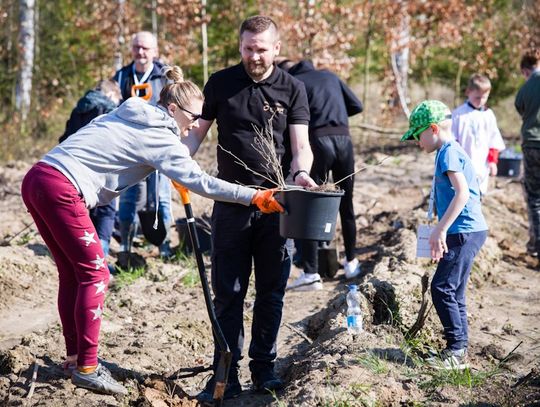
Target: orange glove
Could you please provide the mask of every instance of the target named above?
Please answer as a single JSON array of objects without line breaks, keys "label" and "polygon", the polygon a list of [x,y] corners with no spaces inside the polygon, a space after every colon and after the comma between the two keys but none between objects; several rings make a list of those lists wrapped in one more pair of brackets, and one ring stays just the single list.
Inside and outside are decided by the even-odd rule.
[{"label": "orange glove", "polygon": [[251,203],[256,205],[262,213],[269,214],[269,213],[280,212],[281,214],[285,210],[273,196],[277,189],[269,189],[267,190],[257,190],[253,197]]}]

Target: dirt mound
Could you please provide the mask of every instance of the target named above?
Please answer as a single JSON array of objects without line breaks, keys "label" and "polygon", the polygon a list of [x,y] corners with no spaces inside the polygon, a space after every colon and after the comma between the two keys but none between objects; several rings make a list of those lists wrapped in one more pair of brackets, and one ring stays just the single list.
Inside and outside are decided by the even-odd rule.
[{"label": "dirt mound", "polygon": [[[428,313],[423,327],[414,339],[404,335],[415,322],[422,303],[422,281],[434,271],[436,265],[415,258],[416,225],[425,221],[434,158],[408,149],[394,146],[389,152],[395,156],[356,175],[355,198],[358,230],[357,250],[363,272],[355,281],[364,296],[364,333],[352,337],[345,327],[347,283],[340,271],[334,280],[325,281],[323,291],[286,294],[283,322],[279,339],[277,368],[287,384],[285,390],[272,397],[246,391],[229,405],[255,406],[272,405],[353,405],[461,405],[466,404],[512,406],[539,403],[540,296],[536,289],[540,282],[534,259],[524,253],[527,231],[526,212],[519,183],[497,178],[484,200],[484,210],[490,226],[490,235],[475,264],[467,291],[471,341],[469,351],[471,371],[453,376],[427,369],[420,357],[429,347],[442,348],[441,324],[433,310]],[[100,346],[101,361],[130,390],[124,399],[98,394],[74,387],[59,368],[64,356],[63,339],[55,308],[57,279],[55,267],[42,241],[31,224],[17,191],[28,164],[19,162],[0,169],[0,238],[5,243],[0,248],[0,404],[6,405],[129,406],[196,406],[193,396],[204,386],[212,359],[213,339],[192,258],[184,256],[172,262],[159,261],[156,248],[142,245],[134,250],[147,261],[147,270],[138,278],[117,277],[107,295]],[[375,152],[357,157],[357,167],[380,162],[386,154]],[[211,202],[193,195],[193,203],[197,217],[210,212]],[[246,299],[246,328],[250,325],[254,294],[251,286]],[[245,359],[241,362],[240,381],[249,390],[250,374]],[[39,364],[32,399],[27,400],[35,364]],[[185,216],[176,198],[173,208],[177,217]],[[339,229],[336,235],[339,248],[342,244]]]}]

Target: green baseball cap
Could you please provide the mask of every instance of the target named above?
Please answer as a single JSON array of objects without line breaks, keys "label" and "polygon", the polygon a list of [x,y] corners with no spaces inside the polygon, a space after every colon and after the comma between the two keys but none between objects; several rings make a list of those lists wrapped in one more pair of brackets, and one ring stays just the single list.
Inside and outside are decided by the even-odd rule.
[{"label": "green baseball cap", "polygon": [[412,139],[418,140],[419,134],[426,130],[432,124],[436,124],[451,118],[450,109],[443,103],[437,100],[425,100],[415,107],[411,113],[409,119],[409,130],[402,136],[401,141],[404,141]]}]

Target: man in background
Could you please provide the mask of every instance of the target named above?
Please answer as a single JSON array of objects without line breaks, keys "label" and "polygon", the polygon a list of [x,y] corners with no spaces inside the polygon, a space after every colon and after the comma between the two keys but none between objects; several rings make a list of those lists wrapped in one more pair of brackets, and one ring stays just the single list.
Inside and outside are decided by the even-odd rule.
[{"label": "man in background", "polygon": [[[340,202],[339,210],[345,247],[344,269],[347,280],[356,277],[360,272],[360,264],[355,255],[356,237],[356,227],[353,203],[354,175],[355,170],[354,151],[349,131],[348,117],[362,112],[363,108],[362,104],[349,87],[333,73],[327,70],[316,70],[311,61],[303,60],[289,68],[288,72],[304,83],[308,97],[310,114],[309,133],[309,141],[315,158],[310,175],[318,185],[326,182],[331,171],[334,182],[340,181],[338,187],[346,191]],[[301,246],[303,273],[286,287],[288,289],[298,291],[309,291],[323,289],[321,277],[318,271],[318,241],[303,240]],[[283,61],[280,65],[286,67],[287,61]]]},{"label": "man in background", "polygon": [[[130,188],[121,195],[118,214],[121,239],[121,252],[127,252],[131,250],[131,245],[139,225],[137,212],[145,208],[149,210],[158,210],[158,215],[163,221],[166,231],[165,241],[159,246],[160,257],[167,258],[172,255],[170,244],[170,229],[172,221],[171,208],[171,186],[168,178],[156,172],[152,174],[144,181]],[[157,60],[158,54],[157,38],[150,32],[142,31],[133,35],[131,46],[131,50],[133,61],[116,72],[114,79],[119,83],[123,101],[133,96],[141,97],[151,104],[157,104],[160,92],[166,83],[166,78],[162,75],[163,64]]]},{"label": "man in background", "polygon": [[528,252],[540,258],[540,49],[536,48],[525,52],[520,63],[521,71],[526,80],[525,84],[518,91],[515,101],[515,106],[523,121],[521,127],[522,147],[524,166],[524,184],[527,202],[529,219],[530,240],[527,246]]}]

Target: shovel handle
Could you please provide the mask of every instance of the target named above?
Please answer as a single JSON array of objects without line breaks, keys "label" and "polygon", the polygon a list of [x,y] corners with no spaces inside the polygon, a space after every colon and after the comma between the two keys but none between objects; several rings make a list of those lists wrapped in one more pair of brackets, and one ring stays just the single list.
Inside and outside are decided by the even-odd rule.
[{"label": "shovel handle", "polygon": [[211,321],[213,330],[217,341],[219,345],[220,350],[226,353],[230,353],[230,350],[216,316],[214,306],[211,299],[210,290],[205,271],[205,268],[197,232],[196,225],[190,200],[189,190],[185,187],[175,181],[172,181],[174,187],[180,194],[186,212],[187,224],[190,237],[198,268],[208,313]]},{"label": "shovel handle", "polygon": [[177,182],[176,181],[172,181],[173,187],[177,190],[180,195],[183,204],[185,205],[190,204],[190,198],[189,191],[188,189]]},{"label": "shovel handle", "polygon": [[203,260],[198,239],[196,226],[190,201],[189,190],[177,182],[172,181],[174,188],[179,192],[186,211],[187,223],[190,236],[198,268],[204,295],[206,306],[213,330],[214,336],[220,351],[220,358],[215,373],[215,385],[213,397],[215,402],[214,405],[218,407],[222,405],[232,359],[232,354],[222,330],[219,324],[211,298],[209,285],[207,279]]}]

